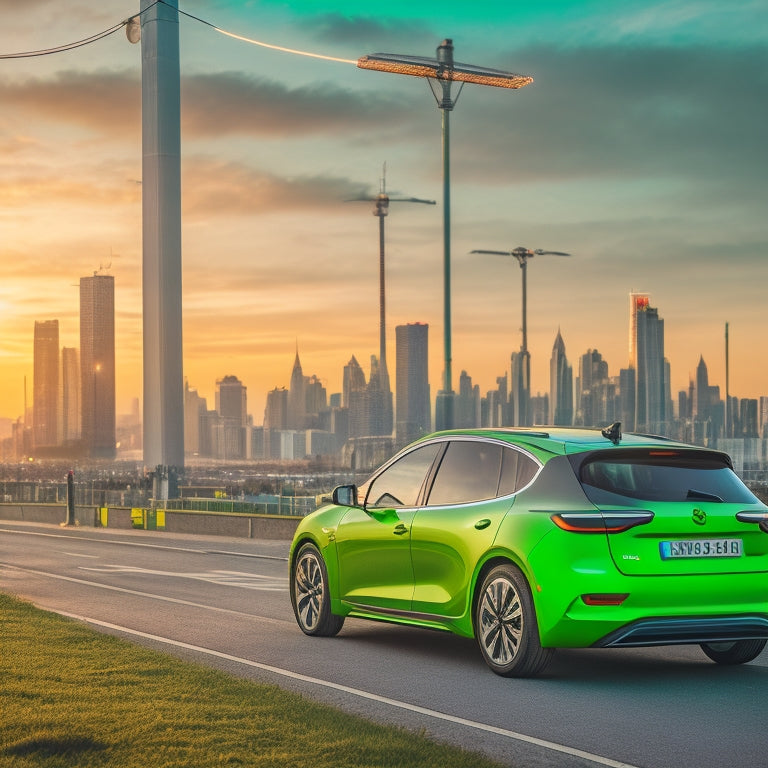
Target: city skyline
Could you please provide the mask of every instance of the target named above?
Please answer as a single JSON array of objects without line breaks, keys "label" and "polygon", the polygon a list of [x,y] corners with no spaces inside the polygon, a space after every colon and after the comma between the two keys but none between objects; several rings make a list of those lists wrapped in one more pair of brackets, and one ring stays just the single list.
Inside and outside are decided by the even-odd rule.
[{"label": "city skyline", "polygon": [[[454,388],[463,369],[487,392],[519,346],[520,286],[516,264],[468,255],[471,248],[554,247],[574,254],[566,263],[538,260],[528,278],[532,394],[548,391],[549,352],[558,326],[569,350],[599,349],[613,372],[627,365],[625,306],[628,292],[646,291],[664,316],[673,392],[685,389],[703,353],[711,380],[725,384],[723,325],[731,323],[730,390],[739,397],[760,397],[768,388],[765,364],[756,353],[768,321],[763,285],[768,277],[764,217],[766,146],[760,135],[768,102],[762,68],[766,47],[758,32],[768,10],[754,4],[726,10],[713,3],[542,3],[532,10],[492,3],[476,10],[459,3],[389,4],[383,9],[329,1],[321,13],[277,3],[188,2],[180,8],[240,34],[279,44],[353,59],[376,50],[431,55],[442,38],[453,37],[456,59],[532,75],[535,82],[514,95],[466,85],[452,124]],[[390,211],[387,236],[387,359],[394,360],[393,327],[418,321],[432,326],[428,377],[435,391],[442,374],[442,333],[439,117],[424,82],[295,57],[233,41],[183,16],[180,22],[182,81],[184,376],[213,402],[215,375],[238,374],[254,401],[284,381],[284,362],[299,341],[307,369],[326,373],[329,393],[341,390],[341,366],[353,353],[363,362],[378,349],[377,242],[370,221],[342,201],[377,189],[382,161],[387,161],[389,188],[439,201],[435,207],[406,206]],[[120,34],[59,56],[2,61],[0,73],[5,122],[0,128],[0,250],[0,363],[4,417],[23,413],[24,377],[31,380],[33,321],[58,318],[62,346],[78,346],[74,278],[108,264],[116,277],[117,411],[126,413],[141,388],[141,252],[140,68],[138,50]],[[84,37],[138,11],[137,4],[116,2],[96,7],[36,0],[23,6],[4,2],[7,36],[2,53],[39,49]]]},{"label": "city skyline", "polygon": [[[687,390],[691,382],[697,383],[700,368],[703,359],[709,373],[709,379],[715,381],[724,399],[726,392],[725,376],[721,380],[712,375],[712,357],[703,349],[691,353],[691,360],[695,359],[695,364],[691,366],[684,384],[678,387],[674,376],[675,364],[663,351],[665,342],[664,319],[659,316],[659,308],[649,306],[653,295],[630,292],[628,296],[630,304],[629,320],[626,324],[629,334],[628,354],[626,362],[610,360],[599,345],[591,345],[582,350],[573,350],[560,326],[554,330],[554,338],[549,346],[549,351],[536,349],[531,352],[531,358],[535,360],[546,357],[546,379],[542,381],[533,380],[529,396],[533,398],[545,396],[552,398],[552,386],[553,368],[553,347],[560,348],[559,353],[568,363],[573,372],[569,382],[572,397],[577,397],[578,360],[588,353],[597,353],[608,369],[610,378],[619,377],[620,371],[629,365],[641,369],[634,344],[638,333],[633,321],[638,315],[642,317],[644,313],[632,312],[632,305],[637,301],[643,309],[650,309],[655,324],[661,323],[661,357],[667,361],[673,374],[669,385],[672,398],[675,402],[678,393]],[[230,376],[238,380],[246,390],[250,387],[248,415],[254,418],[254,424],[260,424],[268,409],[268,397],[271,390],[283,390],[287,392],[296,387],[296,381],[302,377],[302,366],[299,355],[304,355],[305,360],[311,359],[311,351],[302,350],[298,341],[294,341],[293,360],[292,367],[284,365],[291,355],[287,355],[284,361],[283,378],[276,382],[270,391],[259,391],[234,369],[223,372],[216,372],[211,380],[192,381],[185,374],[185,387],[193,390],[212,404],[219,398],[218,386],[221,380],[226,381]],[[345,389],[346,371],[352,362],[365,383],[373,371],[375,377],[379,374],[376,368],[361,366],[356,359],[358,355],[363,359],[370,359],[372,366],[378,363],[376,355],[363,355],[350,350],[351,360],[346,363],[339,359],[335,377],[313,367],[312,378],[325,387],[329,395],[336,394],[342,395]],[[514,360],[519,350],[511,349],[506,358],[506,367],[500,367],[488,380],[480,380],[472,370],[460,366],[457,372],[456,394],[459,395],[459,374],[467,374],[479,388],[483,397],[497,387],[499,377],[506,376],[510,398],[513,394],[511,384],[514,371]],[[43,321],[37,320],[34,324],[34,343],[29,344],[32,350],[36,347],[38,327],[56,325],[58,335],[59,328],[58,318]],[[435,397],[440,381],[434,381],[430,373],[427,382],[430,389],[431,419],[435,414]],[[116,293],[113,276],[108,275],[95,275],[91,278],[81,278],[81,284],[91,284],[97,279],[109,282],[112,294]],[[730,386],[730,396],[742,399],[768,396],[768,381],[764,390],[749,395],[736,391]],[[59,348],[59,358],[63,361],[64,352],[81,357],[80,346],[70,349],[62,343]],[[119,404],[115,405],[115,415],[127,414],[131,410],[138,395],[134,393],[129,400],[129,406],[121,411]],[[423,325],[425,329],[429,326],[417,320],[403,324],[400,328]],[[658,369],[655,373],[657,385],[661,387],[659,377],[663,375]],[[29,403],[30,414],[34,412],[34,395]],[[334,379],[339,382],[336,388],[326,384]],[[571,406],[574,412],[578,409],[578,402],[574,399]],[[657,421],[668,420],[669,416],[659,415]],[[515,421],[518,413],[516,409],[510,416]],[[17,419],[8,415],[0,412],[0,417]],[[723,355],[724,351],[725,327],[723,329]],[[623,321],[627,321],[626,304]],[[87,389],[89,384],[83,379],[83,386]],[[119,357],[119,349],[115,349],[115,357]],[[550,413],[555,406],[550,402]],[[33,426],[34,416],[31,421],[27,426]],[[425,339],[423,348],[429,347]],[[562,423],[553,421],[549,419],[548,423]],[[499,355],[503,366],[503,355]],[[622,328],[616,326],[621,334]],[[82,314],[82,303],[79,308]]]}]

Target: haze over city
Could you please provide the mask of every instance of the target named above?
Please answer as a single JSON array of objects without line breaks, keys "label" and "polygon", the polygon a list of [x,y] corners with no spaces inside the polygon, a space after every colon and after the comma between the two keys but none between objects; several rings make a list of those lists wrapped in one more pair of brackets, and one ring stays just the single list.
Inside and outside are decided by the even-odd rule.
[{"label": "haze over city", "polygon": [[[548,391],[550,351],[559,327],[572,364],[589,348],[598,348],[614,376],[628,361],[627,296],[631,290],[647,292],[666,322],[666,356],[671,361],[672,393],[687,387],[703,354],[712,381],[724,387],[724,324],[730,322],[730,392],[742,398],[768,394],[768,378],[760,350],[766,323],[765,126],[768,97],[764,38],[768,8],[757,1],[726,9],[715,3],[549,2],[522,9],[499,3],[390,3],[369,8],[350,3],[303,4],[181,1],[179,9],[235,33],[278,45],[349,59],[380,51],[430,56],[443,38],[453,38],[456,60],[532,75],[535,82],[517,92],[466,85],[452,116],[453,383],[464,368],[485,393],[509,367],[509,356],[520,347],[520,269],[512,258],[470,255],[472,249],[542,248],[571,252],[572,259],[535,257],[528,270],[528,327],[533,393]],[[329,393],[340,391],[343,366],[354,353],[365,369],[378,348],[378,234],[371,203],[344,201],[378,191],[384,161],[389,194],[435,199],[437,206],[391,205],[387,225],[387,321],[391,360],[396,325],[421,321],[430,325],[430,380],[435,393],[442,373],[442,268],[440,114],[425,82],[251,46],[181,15],[184,373],[191,386],[212,401],[216,379],[234,373],[248,388],[248,410],[260,421],[267,391],[288,384],[297,343],[305,372],[321,376]],[[62,346],[78,346],[78,280],[104,267],[115,277],[117,406],[124,413],[141,390],[141,148],[140,51],[119,33],[65,54],[1,60],[0,260],[0,417],[22,414],[25,375],[31,380],[33,322],[58,318]],[[0,2],[5,23],[1,54],[44,49],[87,37],[138,12],[138,3]]]}]

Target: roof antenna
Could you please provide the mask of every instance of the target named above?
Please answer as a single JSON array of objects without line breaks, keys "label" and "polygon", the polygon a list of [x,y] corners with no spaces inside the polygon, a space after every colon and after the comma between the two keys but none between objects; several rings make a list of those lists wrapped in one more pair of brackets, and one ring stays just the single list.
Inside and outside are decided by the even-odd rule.
[{"label": "roof antenna", "polygon": [[621,422],[616,422],[601,430],[602,436],[611,441],[614,445],[618,445],[622,437],[621,426]]}]

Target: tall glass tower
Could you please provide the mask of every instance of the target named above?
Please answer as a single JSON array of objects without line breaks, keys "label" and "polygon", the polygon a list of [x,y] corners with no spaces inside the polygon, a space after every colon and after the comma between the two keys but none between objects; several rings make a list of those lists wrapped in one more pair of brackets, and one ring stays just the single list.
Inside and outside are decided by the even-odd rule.
[{"label": "tall glass tower", "polygon": [[665,367],[664,350],[664,321],[659,316],[658,309],[650,306],[649,297],[641,294],[630,294],[630,352],[632,356],[630,362],[636,372],[636,393],[635,430],[663,434],[666,430],[667,375]]},{"label": "tall glass tower", "polygon": [[59,357],[59,328],[58,319],[48,321],[36,321],[34,327],[34,352],[33,404],[34,442],[35,447],[52,447],[58,444]]},{"label": "tall glass tower", "polygon": [[91,277],[80,278],[80,334],[82,442],[90,457],[114,459],[116,454],[115,403],[115,336],[114,313],[114,276],[95,274]]},{"label": "tall glass tower", "polygon": [[550,391],[549,406],[550,410],[549,421],[552,425],[569,426],[573,425],[573,379],[572,368],[567,361],[565,345],[559,329],[554,343],[550,363]]},{"label": "tall glass tower", "polygon": [[428,373],[428,324],[416,323],[396,326],[396,440],[400,446],[431,431],[432,422]]}]

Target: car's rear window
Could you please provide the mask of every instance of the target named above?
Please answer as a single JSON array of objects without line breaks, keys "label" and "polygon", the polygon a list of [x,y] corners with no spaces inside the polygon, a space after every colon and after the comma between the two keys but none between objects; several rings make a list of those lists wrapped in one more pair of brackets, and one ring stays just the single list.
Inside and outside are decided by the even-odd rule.
[{"label": "car's rear window", "polygon": [[635,452],[623,455],[619,452],[605,452],[583,461],[578,469],[579,479],[588,498],[595,504],[622,503],[619,497],[652,501],[709,501],[750,504],[758,501],[728,465],[726,457],[716,453],[697,453],[671,450]]}]

